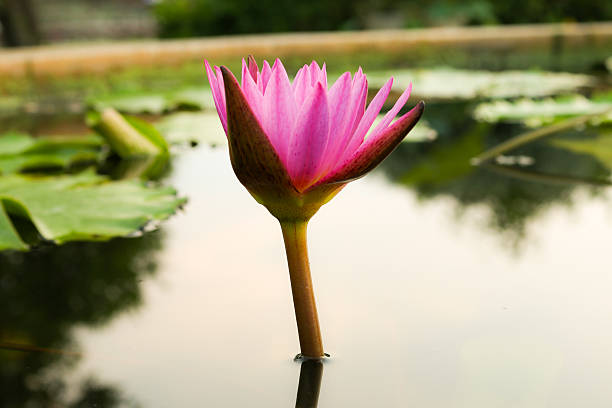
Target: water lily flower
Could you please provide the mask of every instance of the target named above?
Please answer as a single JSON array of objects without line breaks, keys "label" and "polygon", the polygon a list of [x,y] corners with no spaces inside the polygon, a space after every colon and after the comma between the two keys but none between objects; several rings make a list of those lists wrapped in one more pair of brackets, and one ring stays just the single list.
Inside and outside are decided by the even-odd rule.
[{"label": "water lily flower", "polygon": [[306,224],[321,206],[327,202],[349,182],[361,177],[378,165],[401,141],[421,117],[424,107],[423,101],[396,119],[410,96],[411,86],[402,93],[395,104],[373,128],[373,124],[388,97],[393,81],[391,77],[367,105],[368,82],[361,68],[353,75],[347,71],[332,85],[328,87],[325,63],[321,68],[315,61],[300,68],[292,82],[279,58],[271,66],[264,60],[261,71],[253,58],[249,56],[248,63],[243,60],[241,82],[225,67],[212,67],[204,61],[216,108],[229,142],[230,161],[239,180],[257,201],[266,207],[281,223],[288,261],[302,355],[317,359],[324,355],[310,274],[306,243]]}]

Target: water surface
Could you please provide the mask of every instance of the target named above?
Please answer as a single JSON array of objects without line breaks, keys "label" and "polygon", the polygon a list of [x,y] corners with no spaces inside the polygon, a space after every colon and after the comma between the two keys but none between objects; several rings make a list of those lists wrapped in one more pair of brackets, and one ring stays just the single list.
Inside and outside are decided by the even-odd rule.
[{"label": "water surface", "polygon": [[[448,181],[410,181],[407,175],[415,160],[407,164],[415,146],[398,150],[385,166],[361,180],[350,184],[312,219],[309,232],[312,269],[326,351],[333,356],[324,365],[319,401],[319,407],[543,407],[610,406],[612,399],[606,379],[612,375],[612,340],[610,291],[612,284],[607,238],[612,228],[612,210],[609,191],[587,187],[519,181],[481,169],[471,171],[458,188],[459,172]],[[42,248],[27,254],[2,255],[0,279],[3,336],[51,348],[82,352],[81,357],[41,352],[0,351],[1,400],[6,407],[51,406],[58,401],[70,406],[215,407],[295,407],[300,364],[291,360],[299,350],[280,227],[264,208],[256,203],[234,178],[225,149],[197,148],[180,153],[166,181],[190,199],[185,211],[165,222],[160,230],[140,238]],[[487,191],[512,190],[513,211],[503,214],[502,194],[482,197],[480,184],[470,181],[490,177]],[[519,223],[498,223],[510,214],[521,219]],[[421,164],[436,165],[432,156],[423,156]]]}]

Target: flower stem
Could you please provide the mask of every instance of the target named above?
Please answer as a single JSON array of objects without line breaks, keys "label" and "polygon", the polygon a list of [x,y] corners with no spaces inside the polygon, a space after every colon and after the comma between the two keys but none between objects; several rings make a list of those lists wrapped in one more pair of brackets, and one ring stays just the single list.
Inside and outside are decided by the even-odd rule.
[{"label": "flower stem", "polygon": [[307,221],[301,220],[297,221],[280,221],[284,240],[288,263],[296,318],[297,322],[300,345],[302,355],[312,358],[322,358],[324,354],[311,277],[307,247]]}]

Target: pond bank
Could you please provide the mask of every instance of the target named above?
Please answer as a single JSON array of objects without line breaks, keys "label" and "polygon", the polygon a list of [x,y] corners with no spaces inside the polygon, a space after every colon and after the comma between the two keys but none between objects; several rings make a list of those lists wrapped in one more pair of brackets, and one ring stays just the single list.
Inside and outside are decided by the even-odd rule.
[{"label": "pond bank", "polygon": [[476,48],[504,56],[521,49],[558,55],[568,50],[578,50],[585,47],[594,47],[606,50],[612,49],[612,22],[576,24],[572,23],[484,27],[451,27],[405,30],[277,34],[217,37],[181,40],[152,40],[115,43],[55,45],[0,51],[0,76],[62,76],[80,74],[101,73],[130,66],[175,65],[194,61],[205,57],[216,60],[239,57],[251,54],[258,56],[272,55],[276,56],[315,55],[334,53],[377,52],[393,52],[439,53],[452,47],[453,51],[462,50],[469,52]]}]

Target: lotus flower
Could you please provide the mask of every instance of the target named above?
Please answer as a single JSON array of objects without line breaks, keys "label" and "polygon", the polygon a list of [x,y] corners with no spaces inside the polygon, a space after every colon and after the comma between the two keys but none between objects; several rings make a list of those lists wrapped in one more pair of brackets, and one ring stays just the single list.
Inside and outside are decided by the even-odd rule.
[{"label": "lotus flower", "polygon": [[389,79],[367,106],[368,85],[366,77],[360,68],[353,76],[347,71],[332,85],[328,87],[325,63],[322,68],[315,62],[303,66],[291,82],[280,60],[276,59],[272,67],[265,60],[261,71],[253,58],[249,56],[248,63],[243,60],[241,82],[225,67],[211,67],[206,60],[205,65],[215,104],[222,124],[228,138],[231,163],[238,178],[256,200],[265,206],[281,223],[288,259],[302,354],[317,358],[323,354],[306,249],[306,223],[322,205],[328,201],[349,182],[364,175],[378,165],[401,141],[417,122],[423,111],[425,105],[421,101],[411,110],[393,121],[410,97],[411,86],[402,93],[395,104],[375,127],[371,129],[391,90],[393,78]]}]

